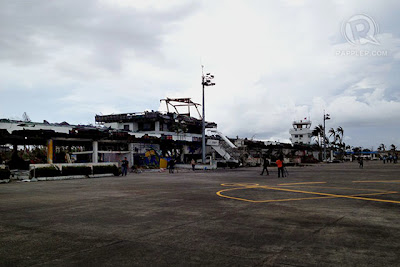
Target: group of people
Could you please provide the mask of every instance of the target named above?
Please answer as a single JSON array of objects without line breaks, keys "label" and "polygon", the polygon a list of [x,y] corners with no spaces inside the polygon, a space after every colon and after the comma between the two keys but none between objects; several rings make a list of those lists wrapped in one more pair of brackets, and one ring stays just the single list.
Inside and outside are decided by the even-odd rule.
[{"label": "group of people", "polygon": [[384,165],[387,161],[387,163],[397,163],[398,158],[397,154],[393,155],[389,154],[388,156],[383,156],[383,158],[382,158]]},{"label": "group of people", "polygon": [[[278,178],[280,178],[282,174],[282,178],[285,177],[283,161],[283,157],[279,157],[276,161],[275,163],[276,163],[278,170]],[[268,166],[270,165],[270,161],[265,157],[263,159],[263,167],[262,171],[260,175],[263,175],[264,173],[265,170],[268,176],[269,175]]]},{"label": "group of people", "polygon": [[[276,160],[276,164],[278,169],[278,178],[283,177],[285,177],[283,161],[283,160],[282,156]],[[129,163],[127,159],[127,157],[125,157],[121,162],[121,170],[122,176],[126,176],[127,174]],[[264,171],[266,171],[267,175],[269,175],[268,167],[270,164],[269,160],[265,157],[263,159],[263,167],[262,171],[260,175],[264,175]],[[169,169],[169,173],[174,173],[174,172],[176,161],[175,159],[172,159],[168,161],[167,165],[167,169]],[[196,162],[193,158],[191,161],[192,170],[195,171]]]},{"label": "group of people", "polygon": [[[287,176],[287,171],[285,171],[285,168],[283,162],[283,157],[281,156],[275,162],[278,169],[278,178]],[[121,170],[122,176],[126,176],[127,174],[129,163],[127,159],[127,157],[125,157],[121,162]],[[397,163],[397,158],[398,160],[397,154],[393,156],[391,155],[387,156],[389,157],[384,156],[382,159],[384,164],[387,162],[389,163],[394,162],[392,163]],[[263,167],[262,171],[260,175],[263,175],[265,171],[267,175],[269,175],[268,166],[270,166],[270,162],[265,156],[263,159]],[[176,161],[175,159],[172,159],[168,161],[167,165],[167,169],[169,169],[169,173],[174,173],[174,172]],[[362,157],[358,157],[359,168],[363,168],[364,163]],[[193,158],[191,161],[192,170],[195,171],[196,162]]]}]

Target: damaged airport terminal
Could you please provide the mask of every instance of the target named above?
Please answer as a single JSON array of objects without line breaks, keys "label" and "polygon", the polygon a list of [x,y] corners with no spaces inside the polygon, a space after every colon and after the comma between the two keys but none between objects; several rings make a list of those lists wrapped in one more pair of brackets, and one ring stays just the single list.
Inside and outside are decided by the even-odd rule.
[{"label": "damaged airport terminal", "polygon": [[[121,160],[126,157],[134,169],[166,169],[169,160],[174,159],[180,168],[189,168],[192,159],[196,160],[198,169],[213,169],[220,167],[259,166],[262,157],[266,156],[273,161],[280,155],[284,156],[286,162],[294,164],[305,162],[315,162],[319,152],[310,145],[300,144],[289,144],[251,140],[244,138],[228,138],[217,129],[217,124],[213,122],[206,122],[206,162],[201,165],[202,147],[202,120],[191,116],[190,109],[199,105],[186,98],[172,99],[168,98],[163,100],[167,103],[168,112],[151,111],[95,116],[96,125],[71,125],[66,122],[58,123],[23,121],[0,119],[0,161],[2,168],[31,170],[40,167],[58,166],[60,168],[89,166],[93,170],[93,166],[112,165],[119,167]],[[178,107],[187,107],[187,113],[178,112]],[[170,112],[168,107],[172,107],[175,112]]]}]

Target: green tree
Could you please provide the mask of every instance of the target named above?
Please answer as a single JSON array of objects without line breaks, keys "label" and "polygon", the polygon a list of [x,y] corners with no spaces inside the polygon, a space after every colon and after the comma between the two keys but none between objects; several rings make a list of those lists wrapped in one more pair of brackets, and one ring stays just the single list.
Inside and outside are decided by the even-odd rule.
[{"label": "green tree", "polygon": [[329,135],[329,138],[333,137],[332,141],[330,141],[331,146],[334,150],[336,146],[337,137],[336,132],[334,128],[332,128],[328,131]]},{"label": "green tree", "polygon": [[315,139],[318,145],[319,146],[323,145],[322,144],[324,130],[324,126],[323,128],[322,124],[320,124],[314,128],[312,132],[312,135]]},{"label": "green tree", "polygon": [[381,144],[380,144],[379,148],[378,146],[378,151],[385,151],[386,149],[385,145],[383,143]]},{"label": "green tree", "polygon": [[336,139],[338,143],[338,148],[340,152],[340,156],[341,158],[343,157],[345,145],[343,141],[344,133],[344,131],[342,127],[340,125],[336,130]]},{"label": "green tree", "polygon": [[342,127],[340,125],[336,130],[336,134],[339,140],[340,145],[341,144],[343,143],[344,131]]}]

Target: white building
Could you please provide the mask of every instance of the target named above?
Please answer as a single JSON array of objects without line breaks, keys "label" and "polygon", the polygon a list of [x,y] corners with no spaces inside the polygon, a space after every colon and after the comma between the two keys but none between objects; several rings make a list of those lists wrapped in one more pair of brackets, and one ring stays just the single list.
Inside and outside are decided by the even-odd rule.
[{"label": "white building", "polygon": [[311,121],[305,118],[304,120],[296,121],[293,122],[293,128],[289,130],[289,132],[291,136],[290,141],[291,139],[292,144],[310,144],[311,142],[312,136]]}]

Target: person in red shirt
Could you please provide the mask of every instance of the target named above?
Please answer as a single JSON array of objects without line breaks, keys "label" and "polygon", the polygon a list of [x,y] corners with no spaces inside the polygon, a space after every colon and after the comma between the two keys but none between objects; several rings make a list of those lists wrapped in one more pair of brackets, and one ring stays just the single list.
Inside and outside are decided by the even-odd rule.
[{"label": "person in red shirt", "polygon": [[282,177],[284,177],[283,168],[283,162],[281,158],[280,157],[277,161],[276,159],[276,163],[278,168],[278,178],[280,178],[280,174],[282,174]]}]

